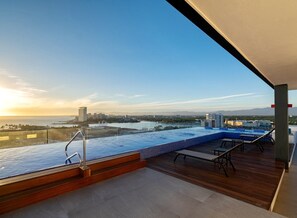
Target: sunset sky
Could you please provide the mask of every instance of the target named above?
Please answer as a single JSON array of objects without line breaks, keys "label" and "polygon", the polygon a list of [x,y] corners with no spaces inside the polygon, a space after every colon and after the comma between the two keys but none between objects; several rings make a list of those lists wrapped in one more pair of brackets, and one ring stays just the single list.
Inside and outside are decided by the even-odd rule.
[{"label": "sunset sky", "polygon": [[[79,106],[87,106],[89,112],[119,113],[145,113],[156,114],[160,112],[185,111],[201,111],[232,110],[265,107],[269,107],[274,101],[272,89],[207,36],[165,1],[155,0],[129,0],[125,1],[105,0],[96,1],[56,0],[46,1],[22,0],[0,1],[0,106],[0,115],[75,115]],[[290,103],[297,106],[297,92],[290,92]]]}]

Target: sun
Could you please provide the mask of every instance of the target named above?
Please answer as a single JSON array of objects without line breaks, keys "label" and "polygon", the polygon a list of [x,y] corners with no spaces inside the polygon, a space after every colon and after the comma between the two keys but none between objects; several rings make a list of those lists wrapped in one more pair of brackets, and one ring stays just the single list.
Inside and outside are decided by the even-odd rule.
[{"label": "sun", "polygon": [[11,89],[0,87],[0,116],[5,116],[14,115],[16,114],[11,113],[10,109],[18,107],[19,104],[23,101],[23,97],[24,97],[21,91]]}]

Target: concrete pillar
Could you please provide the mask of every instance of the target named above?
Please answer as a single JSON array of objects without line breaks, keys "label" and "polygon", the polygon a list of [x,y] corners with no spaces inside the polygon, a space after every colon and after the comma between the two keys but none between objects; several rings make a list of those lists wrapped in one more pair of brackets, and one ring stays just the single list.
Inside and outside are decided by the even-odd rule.
[{"label": "concrete pillar", "polygon": [[289,157],[289,145],[288,124],[288,85],[286,84],[282,84],[284,85],[279,85],[275,86],[274,91],[275,89],[275,158],[284,162],[285,164],[286,169],[288,169]]}]

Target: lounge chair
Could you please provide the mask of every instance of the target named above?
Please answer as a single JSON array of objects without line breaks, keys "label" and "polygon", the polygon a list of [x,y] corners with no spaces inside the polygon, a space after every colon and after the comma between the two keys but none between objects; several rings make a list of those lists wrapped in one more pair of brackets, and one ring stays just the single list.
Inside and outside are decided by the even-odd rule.
[{"label": "lounge chair", "polygon": [[177,158],[181,155],[183,155],[185,160],[187,156],[189,157],[196,158],[198,159],[207,161],[212,162],[219,165],[219,169],[223,168],[226,177],[228,177],[227,171],[226,170],[229,164],[232,166],[234,172],[235,170],[235,168],[231,160],[231,152],[235,149],[240,146],[242,146],[242,143],[240,143],[218,155],[213,154],[209,154],[195,151],[189,150],[183,149],[185,150],[176,151],[176,155],[174,159],[174,163],[175,163]]},{"label": "lounge chair", "polygon": [[254,137],[254,140],[248,140],[236,139],[232,139],[226,138],[222,139],[221,147],[225,147],[227,143],[231,143],[233,147],[236,143],[238,143],[243,142],[243,145],[248,144],[255,144],[259,149],[262,153],[264,150],[264,148],[261,142],[263,141],[261,140],[267,139],[274,144],[274,140],[271,136],[271,134],[274,130],[274,127],[273,129],[266,133],[260,136],[250,135],[243,134],[239,136],[242,138],[247,137]]}]

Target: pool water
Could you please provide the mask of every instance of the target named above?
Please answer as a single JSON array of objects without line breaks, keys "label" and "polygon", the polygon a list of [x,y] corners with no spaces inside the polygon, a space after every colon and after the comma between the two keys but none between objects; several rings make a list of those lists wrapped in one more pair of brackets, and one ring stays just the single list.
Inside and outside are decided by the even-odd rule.
[{"label": "pool water", "polygon": [[[87,160],[90,160],[113,155],[134,151],[141,151],[156,146],[164,145],[181,141],[185,142],[187,140],[201,137],[214,135],[227,130],[213,129],[207,129],[200,127],[180,129],[156,132],[152,132],[129,135],[115,136],[111,137],[99,138],[87,140]],[[58,143],[13,148],[5,149],[0,149],[0,179],[26,173],[37,171],[44,169],[65,165],[65,155],[64,151],[66,142],[62,142]],[[75,141],[69,145],[68,150],[69,155],[77,151],[82,155],[82,141]],[[71,160],[75,163],[78,163],[78,158],[75,157]]]}]

